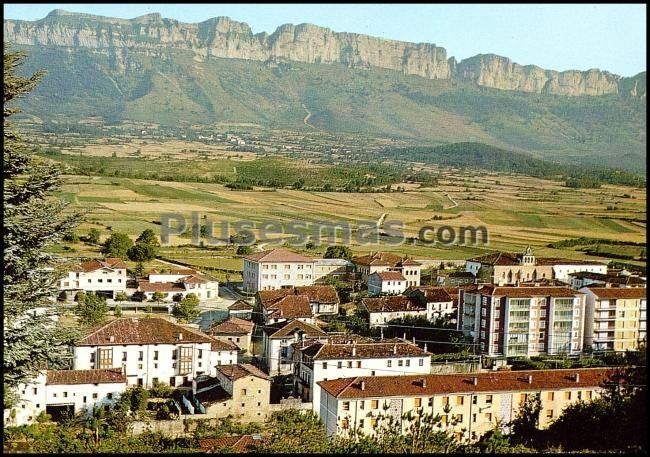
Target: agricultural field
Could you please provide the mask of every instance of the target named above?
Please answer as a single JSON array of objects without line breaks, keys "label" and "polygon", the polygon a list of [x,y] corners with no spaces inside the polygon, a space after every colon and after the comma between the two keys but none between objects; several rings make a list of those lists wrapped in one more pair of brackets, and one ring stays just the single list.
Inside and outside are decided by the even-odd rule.
[{"label": "agricultural field", "polygon": [[[321,222],[348,223],[353,227],[351,247],[355,253],[382,250],[404,253],[419,259],[463,259],[494,250],[519,251],[530,243],[537,255],[611,261],[605,254],[613,249],[604,243],[598,252],[584,253],[584,246],[553,248],[547,245],[561,240],[584,237],[642,243],[646,243],[646,189],[607,185],[597,189],[574,189],[565,187],[563,183],[518,175],[463,171],[420,165],[421,169],[438,175],[438,182],[428,187],[415,183],[392,182],[391,189],[401,188],[399,192],[328,192],[282,188],[255,187],[251,190],[234,190],[213,182],[184,182],[105,176],[66,175],[61,197],[71,202],[73,208],[88,210],[86,221],[77,230],[81,236],[93,227],[101,229],[103,239],[113,232],[124,232],[134,238],[148,227],[160,233],[160,218],[163,213],[183,214],[190,225],[192,211],[213,222],[216,237],[220,237],[220,222],[227,221],[233,223],[245,220],[258,224],[252,231],[259,236],[259,224],[273,222],[285,225],[294,222],[313,224]],[[382,236],[376,244],[360,245],[355,239],[356,229],[361,222],[380,221],[402,221],[404,236],[416,238],[422,226],[449,226],[458,232],[463,227],[484,226],[488,232],[488,243],[474,246],[447,246],[414,242],[390,246]],[[165,258],[183,262],[215,273],[222,281],[228,271],[230,280],[237,280],[236,271],[242,269],[242,263],[233,246],[192,246],[191,234],[172,237],[161,253]],[[287,163],[288,174],[303,169],[303,176],[309,176],[308,169],[318,165],[292,161]],[[81,256],[92,253],[81,243],[66,250],[58,249],[62,255]],[[636,254],[642,247],[621,247],[633,257],[629,263],[646,265]],[[179,160],[172,162],[181,173],[197,162]],[[291,234],[261,244],[262,248],[281,245]],[[110,153],[105,159],[106,167],[125,166]],[[303,252],[312,255],[321,255],[329,242]],[[142,166],[151,168],[163,161],[142,159]],[[219,159],[205,162],[207,167],[221,167]],[[233,235],[237,232],[232,228],[227,235]]]}]

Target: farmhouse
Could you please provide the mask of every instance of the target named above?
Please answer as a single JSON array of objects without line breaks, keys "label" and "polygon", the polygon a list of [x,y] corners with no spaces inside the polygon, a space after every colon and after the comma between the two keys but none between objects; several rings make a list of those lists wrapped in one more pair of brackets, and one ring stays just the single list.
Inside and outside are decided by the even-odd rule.
[{"label": "farmhouse", "polygon": [[426,318],[427,314],[427,306],[415,298],[404,296],[383,296],[385,297],[367,298],[361,299],[361,307],[368,311],[370,327],[378,326],[391,320],[409,316]]},{"label": "farmhouse", "polygon": [[428,321],[435,322],[439,320],[444,320],[452,323],[456,323],[456,318],[457,310],[452,295],[443,287],[422,286],[411,288],[404,294],[417,299],[422,303],[425,303],[427,312],[426,314]]},{"label": "farmhouse", "polygon": [[403,293],[407,287],[407,280],[400,272],[394,271],[379,271],[373,273],[368,276],[368,294],[371,296],[384,295],[382,294],[395,295]]},{"label": "farmhouse", "polygon": [[331,286],[318,285],[283,289],[268,291],[259,291],[256,295],[256,303],[262,314],[264,320],[267,324],[297,319],[310,323],[315,323],[314,318],[319,315],[338,315],[339,298],[335,288]]},{"label": "farmhouse", "polygon": [[143,293],[147,300],[153,299],[156,292],[162,293],[162,301],[170,302],[181,300],[191,293],[195,294],[200,300],[206,300],[218,298],[218,281],[205,275],[199,273],[193,270],[175,270],[171,273],[156,273],[150,274],[148,280],[143,279],[139,280],[137,290]]},{"label": "farmhouse", "polygon": [[217,340],[226,341],[233,343],[244,353],[250,352],[251,337],[254,325],[253,322],[235,317],[231,317],[223,321],[212,325],[207,333],[211,335]]},{"label": "farmhouse", "polygon": [[75,266],[67,273],[67,277],[60,279],[59,288],[64,295],[66,300],[72,300],[78,291],[92,292],[113,299],[118,292],[125,292],[127,288],[127,266],[125,262],[118,258],[108,258],[101,260],[93,260],[87,261]]},{"label": "farmhouse", "polygon": [[375,252],[366,255],[353,257],[352,262],[356,272],[360,274],[362,280],[366,281],[371,274],[378,272],[392,271],[401,273],[406,282],[406,287],[415,286],[419,286],[422,265],[420,263],[408,258],[399,256],[391,253]]}]

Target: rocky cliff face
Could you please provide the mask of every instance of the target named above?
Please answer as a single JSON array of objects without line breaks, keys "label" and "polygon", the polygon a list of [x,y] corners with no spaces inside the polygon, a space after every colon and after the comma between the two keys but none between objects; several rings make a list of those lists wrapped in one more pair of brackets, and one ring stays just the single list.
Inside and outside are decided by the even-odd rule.
[{"label": "rocky cliff face", "polygon": [[[310,63],[342,63],[351,67],[376,67],[394,70],[431,79],[458,79],[497,89],[568,95],[601,95],[621,92],[621,77],[599,70],[557,72],[533,66],[521,66],[504,57],[493,55],[480,55],[466,59],[457,64],[453,57],[448,59],[445,49],[432,44],[403,42],[350,33],[336,33],[329,29],[307,24],[281,26],[271,35],[264,33],[254,34],[248,25],[225,17],[214,18],[197,24],[189,24],[163,18],[156,13],[129,20],[110,18],[55,10],[45,18],[34,22],[8,20],[4,22],[4,41],[19,44],[89,48],[123,57],[126,52],[139,52],[163,57],[170,49],[191,50],[198,58],[217,57],[263,61],[280,59]],[[645,96],[645,73],[641,82],[622,82],[627,96]]]}]

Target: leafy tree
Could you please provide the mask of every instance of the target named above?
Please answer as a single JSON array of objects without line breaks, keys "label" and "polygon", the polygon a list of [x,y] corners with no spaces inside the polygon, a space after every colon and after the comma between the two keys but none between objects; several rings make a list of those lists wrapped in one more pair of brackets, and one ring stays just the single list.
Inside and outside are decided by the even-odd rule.
[{"label": "leafy tree", "polygon": [[123,315],[121,307],[119,304],[117,304],[114,309],[113,313],[116,318],[120,318]]},{"label": "leafy tree", "polygon": [[79,237],[76,233],[75,231],[70,231],[63,235],[63,241],[71,243],[78,243],[79,241]]},{"label": "leafy tree", "polygon": [[248,255],[254,252],[252,246],[246,245],[241,245],[237,247],[237,252],[236,250],[237,255]]},{"label": "leafy tree", "polygon": [[160,243],[157,238],[154,231],[151,229],[145,229],[139,236],[136,240],[136,243],[141,243],[149,245],[156,247],[160,247]]},{"label": "leafy tree", "polygon": [[162,383],[156,380],[154,381],[151,389],[150,390],[150,396],[154,398],[168,398],[173,394],[174,388],[167,384]]},{"label": "leafy tree", "polygon": [[129,299],[128,294],[125,292],[118,292],[115,297],[115,301],[128,301]]},{"label": "leafy tree", "polygon": [[325,428],[318,416],[311,411],[302,412],[294,409],[273,412],[266,423],[269,434],[262,442],[257,451],[263,453],[323,453],[328,451],[329,445]]},{"label": "leafy tree", "polygon": [[126,259],[129,249],[133,246],[133,242],[128,235],[121,233],[113,233],[105,242],[103,246],[102,253],[107,256],[112,257],[116,257]]},{"label": "leafy tree", "polygon": [[82,290],[77,293],[74,298],[75,302],[83,302],[86,298],[87,295],[85,291]]},{"label": "leafy tree", "polygon": [[165,296],[162,292],[158,291],[155,291],[152,297],[153,301],[158,302],[162,301],[165,297]]},{"label": "leafy tree", "polygon": [[[59,242],[64,234],[71,231],[77,224],[80,214],[63,212],[68,203],[53,198],[53,194],[61,187],[60,172],[57,166],[36,157],[30,151],[29,143],[18,135],[9,118],[20,111],[11,103],[29,93],[39,82],[45,74],[42,70],[28,77],[18,75],[18,67],[25,61],[25,53],[9,51],[4,45],[3,87],[4,91],[3,149],[3,336],[3,370],[4,380],[3,399],[5,408],[13,405],[15,398],[15,389],[22,381],[27,381],[46,365],[51,368],[59,367],[69,355],[67,347],[74,339],[75,335],[65,330],[50,317],[56,313],[50,298],[58,293],[58,273],[48,268],[53,265],[53,259],[47,248]],[[43,313],[33,313],[33,309],[42,309]]]},{"label": "leafy tree", "polygon": [[86,238],[87,241],[92,244],[99,244],[100,240],[100,231],[95,228],[91,228]]},{"label": "leafy tree", "polygon": [[348,260],[352,258],[352,252],[350,248],[346,246],[335,245],[333,246],[329,246],[326,250],[325,255],[324,253],[324,258],[333,258],[348,259]]},{"label": "leafy tree", "polygon": [[83,299],[78,301],[74,311],[79,318],[80,323],[91,326],[100,323],[105,319],[108,309],[105,298],[99,295],[92,293],[88,293]]},{"label": "leafy tree", "polygon": [[182,321],[189,322],[193,320],[198,317],[200,313],[199,306],[199,300],[195,293],[190,293],[172,308],[172,315]]},{"label": "leafy tree", "polygon": [[157,248],[155,245],[141,242],[138,242],[127,250],[127,255],[130,260],[137,262],[136,268],[134,270],[135,277],[141,277],[144,273],[144,263],[155,258],[157,254]]},{"label": "leafy tree", "polygon": [[533,446],[537,441],[539,434],[539,418],[541,410],[541,399],[539,395],[530,393],[520,407],[517,417],[511,422],[511,428],[514,444],[522,444],[526,446]]},{"label": "leafy tree", "polygon": [[474,452],[490,454],[508,454],[513,453],[517,454],[532,453],[536,451],[521,444],[512,444],[509,436],[504,435],[500,427],[496,426],[495,428],[482,435],[477,442],[463,446],[461,450],[465,453],[474,453]]}]

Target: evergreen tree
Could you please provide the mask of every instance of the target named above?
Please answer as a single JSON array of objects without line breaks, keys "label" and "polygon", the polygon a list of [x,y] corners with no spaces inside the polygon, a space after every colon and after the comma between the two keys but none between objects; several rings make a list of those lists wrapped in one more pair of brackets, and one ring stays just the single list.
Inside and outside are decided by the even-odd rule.
[{"label": "evergreen tree", "polygon": [[4,47],[4,69],[3,174],[3,230],[4,240],[3,263],[4,270],[3,289],[4,359],[3,363],[4,379],[4,407],[11,407],[15,402],[15,390],[18,384],[34,377],[40,368],[61,366],[68,354],[67,348],[76,335],[64,329],[51,318],[56,312],[54,299],[58,292],[58,273],[47,268],[53,265],[53,259],[45,250],[56,243],[76,226],[79,215],[64,211],[67,202],[53,198],[53,193],[60,188],[60,173],[57,167],[31,154],[29,144],[18,135],[8,118],[20,111],[11,102],[29,93],[46,74],[41,70],[29,77],[17,75],[17,70],[26,57],[24,53],[11,51]]}]

